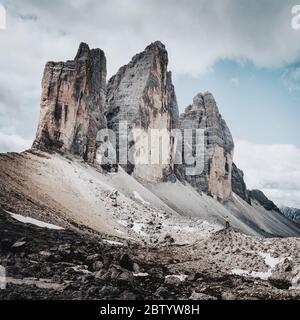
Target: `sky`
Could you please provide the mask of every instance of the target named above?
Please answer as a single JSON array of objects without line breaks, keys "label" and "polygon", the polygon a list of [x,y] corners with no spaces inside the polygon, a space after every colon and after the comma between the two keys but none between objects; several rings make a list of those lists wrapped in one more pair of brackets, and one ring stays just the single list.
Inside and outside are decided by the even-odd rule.
[{"label": "sky", "polygon": [[151,42],[159,40],[165,44],[169,53],[169,68],[172,72],[179,106],[182,112],[198,92],[208,91],[212,92],[235,140],[235,162],[244,171],[247,184],[250,189],[257,188],[263,190],[276,204],[300,207],[300,148],[298,123],[300,114],[300,30],[294,30],[291,25],[293,16],[291,11],[297,0],[184,0],[180,1],[166,0],[51,0],[0,0],[6,11],[6,30],[0,30],[0,152],[20,151],[30,147],[38,124],[42,73],[46,61],[62,61],[74,58],[80,42],[87,42],[91,47],[104,49],[107,57],[108,75],[112,75],[135,54],[141,51]]}]

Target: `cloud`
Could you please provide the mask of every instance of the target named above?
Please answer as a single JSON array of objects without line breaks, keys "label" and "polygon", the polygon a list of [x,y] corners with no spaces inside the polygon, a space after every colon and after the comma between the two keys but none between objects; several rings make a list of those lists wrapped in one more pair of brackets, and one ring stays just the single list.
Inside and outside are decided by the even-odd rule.
[{"label": "cloud", "polygon": [[27,140],[15,134],[5,134],[0,132],[0,150],[4,150],[7,152],[20,152],[30,148],[32,143],[32,141],[31,140]]},{"label": "cloud", "polygon": [[[259,65],[271,67],[294,61],[300,55],[299,34],[291,28],[291,9],[294,4],[294,0],[283,1],[279,0],[188,0],[174,3],[174,0],[154,0],[150,1],[142,0],[80,0],[65,1],[55,0],[49,1],[25,0],[18,3],[14,1],[4,0],[8,10],[8,29],[13,37],[5,41],[12,46],[30,50],[20,50],[26,59],[40,54],[43,49],[48,48],[48,59],[57,57],[66,58],[72,57],[77,46],[80,41],[86,41],[93,45],[105,49],[109,57],[109,74],[114,73],[123,64],[127,63],[131,56],[146,46],[149,42],[159,39],[167,44],[170,52],[172,70],[177,73],[185,73],[198,74],[204,72],[219,59],[248,59]],[[24,32],[16,34],[22,27]],[[22,38],[19,47],[16,43]],[[39,59],[45,58],[43,53]]]},{"label": "cloud", "polygon": [[256,144],[245,141],[236,141],[235,158],[235,162],[244,172],[245,176],[245,180],[249,189],[260,189],[267,194],[266,195],[280,206],[283,205],[300,208],[300,169],[299,165],[300,161],[300,149],[292,145],[278,144],[272,144],[268,145],[262,144]]}]

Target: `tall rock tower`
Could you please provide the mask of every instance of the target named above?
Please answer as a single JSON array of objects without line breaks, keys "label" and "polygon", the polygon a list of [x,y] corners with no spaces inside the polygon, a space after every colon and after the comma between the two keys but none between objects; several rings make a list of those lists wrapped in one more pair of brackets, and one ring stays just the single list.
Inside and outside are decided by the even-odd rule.
[{"label": "tall rock tower", "polygon": [[207,92],[203,94],[198,94],[194,97],[192,105],[188,106],[185,111],[180,117],[180,127],[182,130],[187,129],[204,129],[204,169],[201,174],[195,175],[186,175],[185,172],[189,165],[183,164],[183,173],[187,181],[199,192],[204,192],[216,197],[221,201],[229,199],[232,192],[232,167],[234,144],[231,134],[225,122],[221,116],[214,98],[211,93]]},{"label": "tall rock tower", "polygon": [[[168,55],[164,45],[160,42],[156,42],[151,44],[142,52],[134,56],[130,63],[124,66],[110,79],[107,89],[107,116],[108,128],[113,130],[117,135],[117,141],[120,141],[119,124],[126,120],[130,131],[127,152],[131,163],[122,163],[119,146],[117,148],[118,160],[128,173],[139,179],[148,182],[166,181],[173,174],[173,162],[174,140],[171,136],[171,129],[177,126],[178,118],[178,108],[174,88],[172,83],[171,74],[167,69],[168,63]],[[154,131],[150,129],[162,129]]]},{"label": "tall rock tower", "polygon": [[95,158],[96,148],[96,139],[98,130],[106,127],[106,120],[104,114],[106,87],[106,59],[103,51],[99,49],[94,49],[90,50],[87,44],[81,43],[77,54],[74,60],[65,62],[47,62],[42,81],[42,90],[40,119],[36,137],[32,147],[47,150],[58,150],[81,156],[86,161],[93,162]]}]

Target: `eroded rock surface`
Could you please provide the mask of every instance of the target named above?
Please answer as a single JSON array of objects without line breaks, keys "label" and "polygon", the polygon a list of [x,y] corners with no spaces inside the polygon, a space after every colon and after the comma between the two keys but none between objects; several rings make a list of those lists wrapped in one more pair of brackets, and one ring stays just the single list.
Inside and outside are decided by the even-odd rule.
[{"label": "eroded rock surface", "polygon": [[271,211],[271,210],[275,211],[280,212],[279,208],[273,202],[267,198],[263,192],[259,190],[253,190],[249,191],[251,199],[252,199],[256,201],[260,204],[267,210]]},{"label": "eroded rock surface", "polygon": [[246,182],[245,184],[244,178],[244,174],[242,170],[240,170],[233,162],[232,171],[232,191],[238,195],[244,200],[250,204],[251,204],[251,200],[250,197],[249,192],[247,189]]},{"label": "eroded rock surface", "polygon": [[[127,147],[133,151],[129,153],[129,159],[132,163],[123,162],[119,153],[121,148],[117,147],[118,155],[118,159],[126,169],[128,173],[132,173],[136,178],[149,182],[154,182],[166,180],[173,170],[172,155],[174,144],[170,134],[172,128],[176,126],[178,118],[178,110],[175,92],[171,78],[171,73],[167,71],[168,61],[168,55],[164,45],[158,41],[150,45],[142,52],[133,57],[132,61],[127,65],[123,66],[116,75],[111,78],[108,84],[107,99],[107,113],[108,127],[115,132],[119,141],[119,123],[126,121],[129,129],[135,129],[137,130],[128,136],[129,142]],[[160,160],[159,151],[159,137],[161,135],[164,147]],[[145,147],[149,143],[148,136],[150,129],[159,129],[162,131],[151,131],[155,134],[150,138],[150,148]]]},{"label": "eroded rock surface", "polygon": [[104,114],[104,110],[106,87],[106,59],[103,51],[99,49],[90,49],[87,44],[81,43],[77,54],[74,60],[65,62],[49,62],[46,64],[42,81],[42,88],[40,120],[35,141],[33,147],[46,150],[59,150],[65,152],[69,152],[81,156],[88,162],[93,162],[95,157],[96,149],[96,138],[98,130],[106,127],[106,120]]},{"label": "eroded rock surface", "polygon": [[[214,98],[211,93],[207,92],[203,94],[199,94],[194,97],[192,105],[188,106],[180,117],[180,127],[182,130],[193,129],[200,129],[204,130],[204,169],[201,174],[193,175],[188,175],[186,169],[190,166],[184,163],[184,172],[186,180],[198,191],[207,193],[216,197],[221,201],[230,198],[232,191],[231,177],[234,143],[230,132],[225,122],[221,116]],[[195,147],[192,151],[195,152]]]}]

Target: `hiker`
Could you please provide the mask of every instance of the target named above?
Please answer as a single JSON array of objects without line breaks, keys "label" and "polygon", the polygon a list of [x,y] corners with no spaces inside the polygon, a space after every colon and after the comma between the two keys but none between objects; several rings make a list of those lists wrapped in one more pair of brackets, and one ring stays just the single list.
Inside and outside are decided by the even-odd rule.
[{"label": "hiker", "polygon": [[229,216],[225,216],[224,218],[225,222],[225,228],[226,230],[229,229],[230,225],[230,221]]},{"label": "hiker", "polygon": [[118,206],[117,201],[117,199],[119,194],[117,190],[115,190],[110,194],[110,198],[114,201],[111,202],[113,202],[113,206],[116,207]]}]

